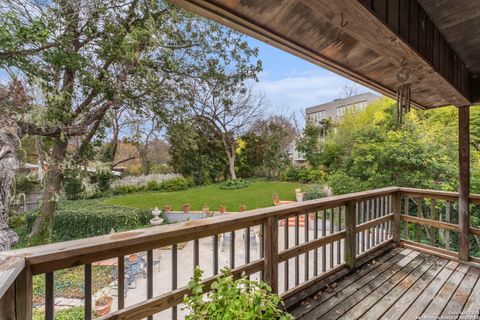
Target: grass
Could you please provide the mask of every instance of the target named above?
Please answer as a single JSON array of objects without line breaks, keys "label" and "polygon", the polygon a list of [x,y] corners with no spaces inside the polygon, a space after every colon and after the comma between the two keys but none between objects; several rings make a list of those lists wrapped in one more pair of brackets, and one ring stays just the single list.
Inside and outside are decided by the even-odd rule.
[{"label": "grass", "polygon": [[[74,267],[72,268],[60,270],[55,272],[54,291],[56,297],[72,298],[76,298],[80,299],[84,298],[84,267]],[[94,265],[92,268],[92,291],[96,292],[105,287],[107,287],[112,280],[112,273],[113,267],[109,266],[98,266]],[[41,304],[44,302],[45,292],[45,277],[43,273],[42,275],[33,276],[33,286],[32,291],[34,304]]]},{"label": "grass", "polygon": [[293,182],[263,181],[258,181],[246,188],[233,190],[222,190],[218,184],[195,188],[183,191],[163,193],[165,192],[147,192],[118,196],[107,199],[103,201],[103,205],[113,205],[133,208],[152,209],[155,207],[163,208],[164,205],[172,205],[173,210],[180,211],[184,204],[189,204],[192,211],[201,211],[205,204],[212,210],[217,210],[222,205],[226,206],[228,211],[238,211],[240,206],[244,205],[249,209],[268,207],[273,205],[272,198],[273,194],[278,194],[281,200],[295,200],[295,188],[305,188],[304,184]]}]

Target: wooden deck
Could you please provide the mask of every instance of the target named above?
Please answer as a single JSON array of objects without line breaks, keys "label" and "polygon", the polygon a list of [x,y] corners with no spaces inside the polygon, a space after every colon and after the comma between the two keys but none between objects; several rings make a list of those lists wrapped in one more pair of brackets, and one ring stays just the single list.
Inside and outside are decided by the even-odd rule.
[{"label": "wooden deck", "polygon": [[324,289],[295,307],[291,311],[295,318],[304,320],[311,319],[409,319],[479,319],[480,303],[480,269],[467,265],[408,249],[395,248],[360,268],[355,272]]}]

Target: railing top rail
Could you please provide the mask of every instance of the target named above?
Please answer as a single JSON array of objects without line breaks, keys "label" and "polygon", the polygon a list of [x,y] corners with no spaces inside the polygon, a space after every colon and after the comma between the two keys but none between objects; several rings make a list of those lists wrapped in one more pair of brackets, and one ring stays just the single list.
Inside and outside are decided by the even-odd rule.
[{"label": "railing top rail", "polygon": [[210,236],[263,223],[266,218],[274,216],[285,217],[293,213],[325,209],[344,205],[350,201],[361,201],[372,198],[392,194],[399,191],[398,186],[366,191],[279,206],[252,210],[239,213],[223,215],[206,219],[189,221],[170,225],[141,229],[89,238],[51,244],[4,252],[0,256],[25,258],[28,264],[32,269],[32,274],[37,274],[62,269],[151,249]]},{"label": "railing top rail", "polygon": [[10,287],[20,273],[25,267],[25,259],[20,257],[16,257],[0,256],[0,299]]},{"label": "railing top rail", "polygon": [[[453,192],[433,190],[424,189],[410,188],[400,188],[400,191],[402,194],[414,197],[420,197],[437,199],[455,202],[458,201],[459,193],[457,192]],[[476,194],[471,194],[469,198],[471,203],[476,204],[480,204],[480,195]]]}]

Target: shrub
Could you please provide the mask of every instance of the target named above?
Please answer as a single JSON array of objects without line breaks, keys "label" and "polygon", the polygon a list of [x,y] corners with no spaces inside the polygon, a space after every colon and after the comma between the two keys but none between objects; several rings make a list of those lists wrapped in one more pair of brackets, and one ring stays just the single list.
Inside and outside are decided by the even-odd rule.
[{"label": "shrub", "polygon": [[[79,200],[75,201],[60,201],[59,206],[54,215],[53,232],[53,241],[57,242],[108,234],[113,229],[117,232],[140,228],[150,226],[149,221],[152,217],[150,211],[145,209],[138,209],[114,206],[103,205],[99,200]],[[27,231],[30,232],[35,218],[39,211],[29,214]]]},{"label": "shrub", "polygon": [[326,196],[326,194],[323,190],[323,186],[321,185],[310,185],[305,191],[304,198],[302,199],[307,200],[312,200],[321,198]]},{"label": "shrub", "polygon": [[85,185],[84,184],[84,178],[82,174],[80,172],[76,171],[67,171],[64,178],[63,183],[65,194],[67,199],[72,200],[80,199],[84,190]]},{"label": "shrub", "polygon": [[283,302],[279,296],[271,293],[271,289],[266,283],[259,281],[249,280],[244,276],[237,280],[234,280],[230,270],[226,269],[222,269],[222,275],[211,285],[212,291],[206,293],[206,299],[204,299],[202,277],[203,271],[197,267],[194,271],[194,275],[189,282],[188,287],[193,294],[184,298],[185,309],[189,311],[189,315],[184,318],[188,320],[219,319],[245,319],[249,320],[264,319],[280,319],[282,320],[293,319],[292,316],[283,310]]},{"label": "shrub", "polygon": [[368,188],[367,184],[356,178],[348,175],[345,171],[336,171],[329,176],[328,183],[329,186],[335,194],[343,194],[361,191],[363,190],[367,190]]},{"label": "shrub", "polygon": [[325,182],[326,175],[324,171],[319,169],[304,167],[299,168],[291,166],[288,169],[281,173],[281,179],[285,181],[299,182],[306,183],[320,183]]},{"label": "shrub", "polygon": [[229,190],[240,189],[248,187],[251,183],[245,180],[241,179],[235,179],[231,180],[228,180],[220,184],[220,189]]},{"label": "shrub", "polygon": [[112,194],[115,195],[123,195],[132,193],[137,192],[144,191],[146,187],[142,186],[132,185],[121,185],[112,189]]},{"label": "shrub", "polygon": [[113,175],[109,166],[102,165],[98,165],[100,166],[97,166],[96,171],[97,187],[99,192],[105,192],[109,191],[111,182],[113,178]]}]

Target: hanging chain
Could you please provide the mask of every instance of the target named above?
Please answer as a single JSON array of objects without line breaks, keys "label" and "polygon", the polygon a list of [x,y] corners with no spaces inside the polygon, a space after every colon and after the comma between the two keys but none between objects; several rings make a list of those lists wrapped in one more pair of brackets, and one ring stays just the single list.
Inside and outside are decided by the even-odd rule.
[{"label": "hanging chain", "polygon": [[403,84],[397,89],[397,116],[396,120],[399,127],[402,127],[403,122],[405,113],[409,112],[411,107],[410,108],[411,100],[411,85],[407,82],[409,78],[408,71],[407,73],[406,67],[407,63],[405,57],[401,64],[401,69],[397,75],[397,79]]}]

